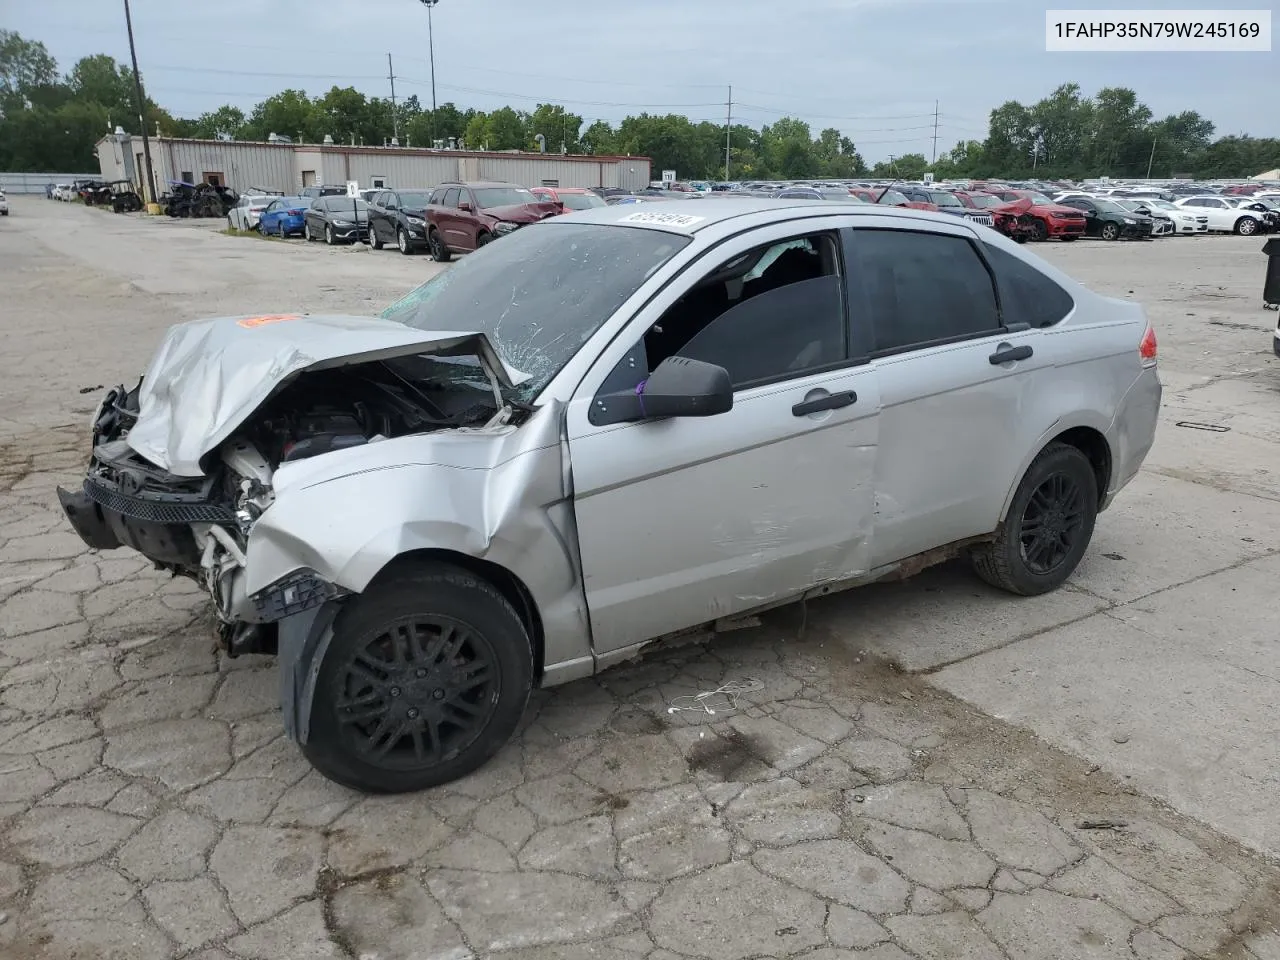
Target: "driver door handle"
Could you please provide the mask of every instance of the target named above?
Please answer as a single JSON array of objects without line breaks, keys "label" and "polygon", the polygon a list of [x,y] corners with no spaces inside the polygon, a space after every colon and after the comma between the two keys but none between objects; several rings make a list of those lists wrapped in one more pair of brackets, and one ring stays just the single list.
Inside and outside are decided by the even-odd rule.
[{"label": "driver door handle", "polygon": [[1033,354],[1033,348],[1028,345],[1014,346],[1002,345],[997,351],[989,356],[989,362],[993,365],[998,365],[1009,362],[1029,359]]},{"label": "driver door handle", "polygon": [[854,404],[858,398],[855,391],[845,391],[831,394],[795,404],[792,408],[793,415],[798,417],[820,412],[842,408]]}]

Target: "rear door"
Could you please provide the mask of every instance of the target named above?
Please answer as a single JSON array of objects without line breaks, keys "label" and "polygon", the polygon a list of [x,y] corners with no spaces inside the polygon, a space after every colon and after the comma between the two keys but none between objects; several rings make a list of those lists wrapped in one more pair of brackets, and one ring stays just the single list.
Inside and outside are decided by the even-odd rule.
[{"label": "rear door", "polygon": [[1017,319],[1003,317],[994,278],[972,227],[929,224],[905,229],[899,220],[882,219],[851,230],[851,270],[872,330],[871,355],[881,394],[880,443],[875,475],[876,524],[872,553],[872,566],[894,562],[959,540],[992,532],[998,523],[1010,479],[1042,428],[1023,417],[1036,370],[1047,362],[1039,344],[1040,331]]},{"label": "rear door", "polygon": [[458,250],[471,249],[465,245],[459,223],[459,214],[457,208],[461,191],[459,187],[450,187],[445,191],[438,218],[438,226],[445,236],[446,242],[451,249]]},{"label": "rear door", "polygon": [[[730,239],[709,253],[646,306],[588,374],[566,412],[575,510],[595,652],[621,649],[667,633],[798,596],[813,587],[866,571],[874,506],[871,485],[877,446],[879,401],[876,372],[859,354],[858,338],[849,336],[844,289],[845,264],[838,231],[814,226],[827,220],[773,225]],[[610,413],[668,356],[682,356],[726,366],[734,381],[734,407],[720,416],[619,423]]]}]

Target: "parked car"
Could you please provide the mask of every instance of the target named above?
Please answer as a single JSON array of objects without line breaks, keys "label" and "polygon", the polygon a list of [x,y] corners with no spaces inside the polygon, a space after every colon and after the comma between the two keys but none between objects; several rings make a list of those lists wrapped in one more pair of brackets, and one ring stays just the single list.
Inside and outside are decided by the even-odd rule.
[{"label": "parked car", "polygon": [[431,195],[430,189],[406,189],[402,190],[382,190],[375,192],[369,204],[369,229],[367,241],[375,249],[381,249],[385,243],[394,243],[403,255],[410,255],[427,247],[426,209]]},{"label": "parked car", "polygon": [[10,211],[6,195],[4,194],[3,190],[0,190],[0,216],[8,216]]},{"label": "parked car", "polygon": [[1163,200],[1150,200],[1145,204],[1151,208],[1153,213],[1159,211],[1169,216],[1172,220],[1175,232],[1179,235],[1190,234],[1200,234],[1208,232],[1208,216],[1193,210],[1177,206],[1174,202]]},{"label": "parked car", "polygon": [[304,232],[306,210],[312,205],[314,199],[304,196],[276,198],[272,200],[260,216],[258,227],[260,233],[277,237],[281,239]]},{"label": "parked car", "polygon": [[275,195],[242,195],[227,214],[228,228],[243,231],[255,230],[261,215],[274,199]]},{"label": "parked car", "polygon": [[560,214],[559,207],[554,203],[540,199],[528,189],[511,183],[487,182],[449,182],[440,185],[432,195],[427,209],[428,242],[434,258],[441,262],[449,261],[453,253],[473,251],[497,238],[511,234],[521,227]]},{"label": "parked car", "polygon": [[440,274],[373,318],[292,314],[200,320],[171,327],[138,387],[109,390],[95,416],[83,488],[57,493],[73,528],[97,551],[127,545],[210,592],[227,650],[278,654],[283,726],[322,775],[361,790],[407,792],[451,781],[484,764],[516,730],[533,685],[554,686],[627,660],[658,639],[777,605],[909,573],[952,556],[967,556],[981,578],[1015,595],[1039,595],[1063,585],[1086,551],[1098,516],[1137,472],[1152,444],[1161,396],[1155,334],[1139,304],[1096,294],[998,234],[943,215],[836,204],[792,205],[744,199],[598,209],[537,224]]},{"label": "parked car", "polygon": [[606,200],[590,190],[582,188],[555,188],[538,186],[530,189],[533,194],[540,199],[556,204],[561,214],[569,214],[579,210],[591,209],[608,205]]},{"label": "parked car", "polygon": [[1018,189],[998,190],[989,191],[994,195],[1009,202],[1026,199],[1033,203],[1028,213],[1037,220],[1037,240],[1044,241],[1054,237],[1069,242],[1087,234],[1086,218],[1072,205],[1058,203],[1039,191]]},{"label": "parked car", "polygon": [[363,241],[367,235],[368,221],[368,205],[362,200],[344,195],[323,196],[314,200],[303,214],[303,235],[308,241],[322,239],[330,245]]},{"label": "parked car", "polygon": [[869,188],[854,188],[850,190],[851,195],[867,203],[937,212],[937,206],[931,202],[911,200],[898,189],[878,187]]},{"label": "parked car", "polygon": [[988,213],[979,211],[966,205],[951,192],[941,190],[907,187],[900,191],[910,200],[931,204],[940,212],[989,227],[994,226],[994,218]]},{"label": "parked car", "polygon": [[314,199],[327,196],[346,195],[347,186],[338,184],[305,187],[301,192],[301,195]]},{"label": "parked car", "polygon": [[1177,233],[1172,216],[1160,209],[1153,206],[1151,200],[1122,197],[1114,197],[1113,201],[1128,210],[1140,215],[1149,216],[1152,220],[1152,237],[1171,236]]},{"label": "parked car", "polygon": [[1239,209],[1235,197],[1199,195],[1180,199],[1174,202],[1178,206],[1206,216],[1209,230],[1219,232],[1231,232],[1247,236],[1257,233],[1262,225],[1262,219],[1253,211]]},{"label": "parked car", "polygon": [[1280,227],[1280,219],[1275,202],[1259,194],[1253,194],[1226,198],[1237,210],[1250,212],[1259,218],[1259,225],[1255,232],[1266,233],[1276,232]]},{"label": "parked car", "polygon": [[1113,200],[1101,197],[1069,197],[1061,201],[1063,205],[1073,207],[1081,211],[1085,217],[1086,227],[1085,235],[1099,237],[1105,240],[1128,239],[1150,239],[1153,226],[1152,218],[1132,212]]}]

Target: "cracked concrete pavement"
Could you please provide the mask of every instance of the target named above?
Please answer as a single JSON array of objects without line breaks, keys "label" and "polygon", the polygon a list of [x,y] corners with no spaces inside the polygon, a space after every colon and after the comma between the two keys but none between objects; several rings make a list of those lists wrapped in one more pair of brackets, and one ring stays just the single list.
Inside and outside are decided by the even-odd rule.
[{"label": "cracked concrete pavement", "polygon": [[[1257,242],[1213,237],[1130,245],[1044,245],[1043,254],[1101,290],[1142,298],[1159,327],[1167,412],[1147,469],[1100,522],[1095,545],[1068,590],[1025,602],[994,594],[955,567],[768,615],[759,626],[673,647],[590,680],[535,694],[518,738],[488,766],[451,786],[414,796],[367,798],[322,780],[281,733],[271,660],[216,656],[207,604],[192,584],[156,575],[136,554],[87,551],[58,514],[53,484],[77,482],[96,387],[133,376],[173,320],[255,309],[375,309],[438,267],[423,259],[218,236],[207,224],[151,221],[18,197],[0,238],[6,325],[0,355],[7,391],[0,429],[0,956],[10,960],[305,960],[330,957],[368,960],[782,958],[1073,958],[1273,960],[1280,957],[1280,894],[1276,686],[1280,672],[1271,602],[1280,514],[1274,411],[1279,375],[1256,294],[1263,268]],[[731,714],[667,713],[669,700],[749,676],[764,683]],[[1228,424],[1228,434],[1175,427],[1176,421]]]}]

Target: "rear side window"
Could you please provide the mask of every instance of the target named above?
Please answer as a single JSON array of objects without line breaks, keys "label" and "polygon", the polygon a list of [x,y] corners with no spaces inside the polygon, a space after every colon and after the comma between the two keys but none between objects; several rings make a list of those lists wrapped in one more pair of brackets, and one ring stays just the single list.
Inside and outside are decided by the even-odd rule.
[{"label": "rear side window", "polygon": [[962,237],[906,230],[855,230],[857,270],[868,299],[872,320],[874,353],[892,352],[941,341],[954,340],[995,332],[1001,326],[995,291],[991,277],[972,243]]},{"label": "rear side window", "polygon": [[984,244],[986,257],[995,275],[1006,324],[1025,322],[1034,327],[1049,327],[1063,320],[1074,309],[1074,302],[1069,293],[1048,277],[1017,257],[997,247]]}]

